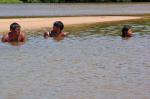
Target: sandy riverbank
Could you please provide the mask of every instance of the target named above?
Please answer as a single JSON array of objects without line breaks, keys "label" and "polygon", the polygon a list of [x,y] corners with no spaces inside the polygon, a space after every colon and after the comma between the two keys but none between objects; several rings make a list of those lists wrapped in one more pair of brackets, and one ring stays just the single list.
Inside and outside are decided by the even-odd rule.
[{"label": "sandy riverbank", "polygon": [[55,17],[51,18],[21,18],[5,19],[0,19],[0,33],[2,33],[8,31],[9,31],[9,27],[11,23],[16,22],[17,22],[21,25],[23,30],[30,29],[28,30],[39,29],[46,27],[52,27],[52,23],[55,21],[60,21],[64,22],[65,25],[81,24],[91,23],[102,22],[116,21],[120,21],[127,20],[138,19],[142,17],[122,16],[89,16],[87,17],[59,17],[53,18]]}]

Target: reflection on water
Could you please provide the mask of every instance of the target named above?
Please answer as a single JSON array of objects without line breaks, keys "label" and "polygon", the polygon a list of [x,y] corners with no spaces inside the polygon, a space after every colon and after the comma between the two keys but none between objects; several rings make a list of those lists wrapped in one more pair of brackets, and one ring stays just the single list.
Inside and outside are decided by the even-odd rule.
[{"label": "reflection on water", "polygon": [[26,43],[24,42],[9,42],[11,43],[6,43],[11,45],[14,46],[20,46]]},{"label": "reflection on water", "polygon": [[150,23],[143,24],[135,23],[130,23],[135,31],[135,36],[127,40],[123,40],[119,35],[122,25],[127,23],[121,23],[114,26],[106,25],[108,26],[102,26],[102,24],[92,25],[82,28],[71,27],[67,29],[71,34],[63,40],[57,42],[51,38],[45,40],[42,35],[42,31],[30,31],[30,34],[27,30],[28,36],[28,40],[25,45],[19,46],[11,46],[8,44],[0,43],[0,99],[66,99],[150,99],[150,81],[149,77],[150,73],[150,48],[149,44],[150,40]]}]

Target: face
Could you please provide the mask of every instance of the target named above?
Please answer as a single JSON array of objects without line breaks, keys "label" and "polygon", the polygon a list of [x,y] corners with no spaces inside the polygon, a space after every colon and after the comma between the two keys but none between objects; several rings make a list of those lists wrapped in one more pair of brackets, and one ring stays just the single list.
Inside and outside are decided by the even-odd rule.
[{"label": "face", "polygon": [[11,29],[10,31],[15,35],[21,34],[20,33],[20,28],[15,28],[17,29]]},{"label": "face", "polygon": [[59,27],[53,26],[53,31],[58,33],[59,32],[61,31]]}]

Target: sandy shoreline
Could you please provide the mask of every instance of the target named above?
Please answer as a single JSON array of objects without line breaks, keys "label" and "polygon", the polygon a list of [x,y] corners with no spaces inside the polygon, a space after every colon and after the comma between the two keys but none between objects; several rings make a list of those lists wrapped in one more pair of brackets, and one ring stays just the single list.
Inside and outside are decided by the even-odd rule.
[{"label": "sandy shoreline", "polygon": [[86,16],[84,17],[64,17],[48,18],[23,18],[7,19],[0,19],[0,33],[5,33],[3,32],[9,31],[9,27],[11,23],[16,22],[17,22],[22,26],[22,30],[26,30],[27,29],[31,30],[36,29],[40,29],[46,27],[52,27],[52,23],[55,21],[60,21],[64,22],[65,25],[81,24],[91,23],[102,22],[117,21],[130,20],[135,19],[139,19],[142,17],[122,16],[90,16],[86,17]]}]

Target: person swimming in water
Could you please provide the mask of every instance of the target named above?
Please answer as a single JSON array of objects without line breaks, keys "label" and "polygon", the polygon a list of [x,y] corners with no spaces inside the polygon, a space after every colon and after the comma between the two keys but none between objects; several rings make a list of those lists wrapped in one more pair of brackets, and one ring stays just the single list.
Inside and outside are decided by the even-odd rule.
[{"label": "person swimming in water", "polygon": [[125,37],[123,38],[128,37],[132,37],[133,35],[132,27],[128,25],[124,25],[126,26],[123,26],[122,31],[122,37]]},{"label": "person swimming in water", "polygon": [[56,38],[61,37],[65,37],[67,34],[63,32],[64,26],[64,25],[61,21],[57,21],[53,23],[53,29],[49,32],[45,32],[44,34],[44,38],[52,37]]},{"label": "person swimming in water", "polygon": [[14,22],[16,23],[12,23],[10,26],[10,32],[9,33],[4,35],[1,40],[3,41],[1,42],[25,42],[26,38],[25,33],[21,32],[21,27],[18,23]]}]

